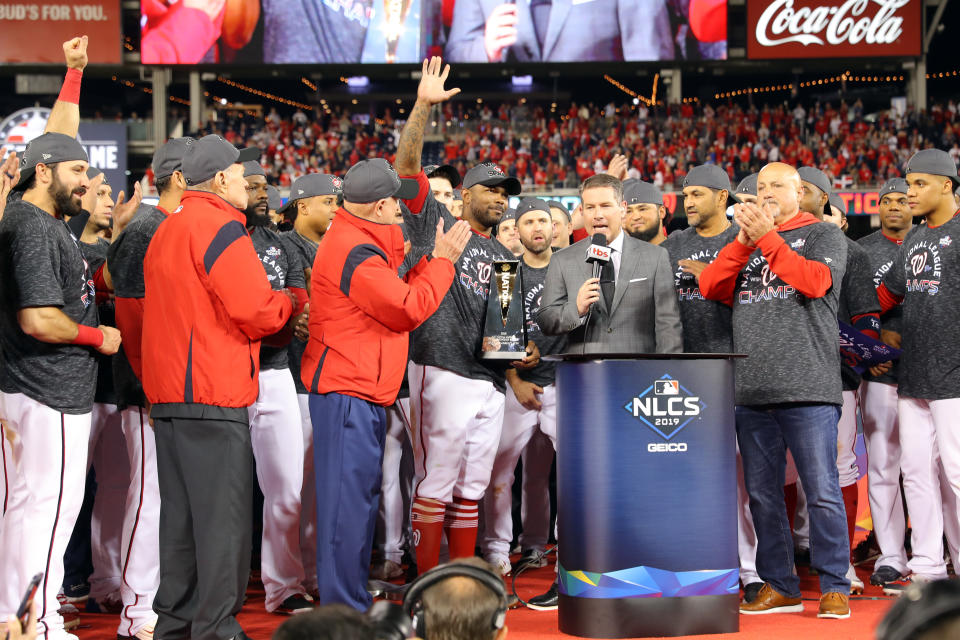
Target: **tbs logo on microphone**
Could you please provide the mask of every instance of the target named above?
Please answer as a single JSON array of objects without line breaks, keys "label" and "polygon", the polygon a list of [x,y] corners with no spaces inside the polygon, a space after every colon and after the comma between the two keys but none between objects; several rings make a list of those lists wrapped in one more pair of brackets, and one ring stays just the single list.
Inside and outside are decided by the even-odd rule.
[{"label": "tbs logo on microphone", "polygon": [[672,442],[673,438],[695,419],[699,419],[707,406],[699,396],[683,386],[680,381],[668,375],[664,375],[624,405],[624,409],[663,439],[666,442],[655,442],[648,444],[647,449],[649,453],[678,452],[686,452],[689,446],[684,442]]},{"label": "tbs logo on microphone", "polygon": [[601,246],[594,244],[590,244],[587,250],[587,261],[596,261],[607,262],[611,259],[612,250],[606,246]]}]

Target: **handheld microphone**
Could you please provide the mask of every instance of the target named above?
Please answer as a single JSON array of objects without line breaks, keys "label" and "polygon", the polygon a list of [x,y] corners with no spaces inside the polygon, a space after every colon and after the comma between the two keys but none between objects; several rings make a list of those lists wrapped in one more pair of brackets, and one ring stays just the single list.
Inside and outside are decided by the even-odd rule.
[{"label": "handheld microphone", "polygon": [[587,248],[585,262],[592,264],[593,270],[592,278],[599,278],[601,274],[602,268],[611,260],[612,251],[607,245],[606,237],[601,232],[593,235],[591,243]]}]

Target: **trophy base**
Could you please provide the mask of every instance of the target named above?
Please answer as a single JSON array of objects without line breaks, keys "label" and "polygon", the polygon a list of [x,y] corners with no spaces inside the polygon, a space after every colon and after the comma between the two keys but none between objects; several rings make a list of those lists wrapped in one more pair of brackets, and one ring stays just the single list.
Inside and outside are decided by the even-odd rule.
[{"label": "trophy base", "polygon": [[481,359],[502,360],[507,360],[511,361],[522,360],[527,355],[525,351],[519,352],[496,352],[481,352]]}]

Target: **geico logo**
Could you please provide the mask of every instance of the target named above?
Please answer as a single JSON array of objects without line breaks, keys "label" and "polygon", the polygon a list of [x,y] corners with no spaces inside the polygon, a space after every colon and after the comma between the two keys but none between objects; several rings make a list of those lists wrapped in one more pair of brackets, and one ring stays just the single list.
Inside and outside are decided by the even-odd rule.
[{"label": "geico logo", "polygon": [[696,416],[700,414],[699,397],[664,397],[648,396],[644,398],[634,398],[633,405],[633,415],[638,418],[641,413],[648,417],[677,416]]},{"label": "geico logo", "polygon": [[660,452],[685,452],[689,449],[687,443],[650,443],[647,448],[649,452],[655,453]]}]

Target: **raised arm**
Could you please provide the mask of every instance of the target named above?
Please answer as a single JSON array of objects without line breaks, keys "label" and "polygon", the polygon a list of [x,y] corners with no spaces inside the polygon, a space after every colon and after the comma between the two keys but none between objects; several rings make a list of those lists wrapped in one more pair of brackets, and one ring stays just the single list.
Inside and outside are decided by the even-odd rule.
[{"label": "raised arm", "polygon": [[401,133],[396,157],[395,168],[401,176],[414,176],[420,173],[423,139],[431,108],[435,104],[448,100],[460,92],[459,88],[444,90],[444,84],[450,72],[450,66],[446,65],[441,71],[442,62],[440,57],[433,57],[423,62],[422,73],[418,89],[416,102]]},{"label": "raised arm", "polygon": [[87,48],[88,42],[88,36],[84,35],[62,43],[66,62],[67,70],[61,90],[57,100],[52,109],[43,133],[60,133],[77,138],[80,120],[79,105],[80,88],[83,71],[88,62]]}]

